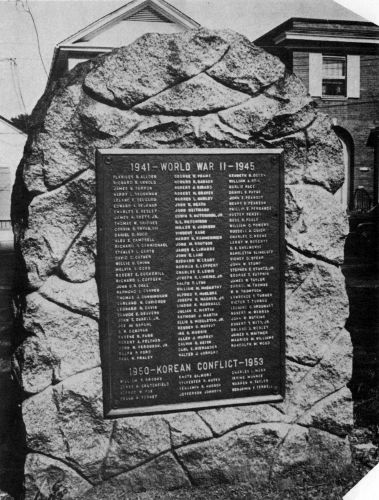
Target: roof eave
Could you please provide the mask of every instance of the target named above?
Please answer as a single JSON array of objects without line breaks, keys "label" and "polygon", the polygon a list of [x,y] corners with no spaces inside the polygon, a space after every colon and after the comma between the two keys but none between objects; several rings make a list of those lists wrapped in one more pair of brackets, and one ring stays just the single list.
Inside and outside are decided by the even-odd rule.
[{"label": "roof eave", "polygon": [[94,36],[116,23],[121,18],[125,16],[129,17],[139,10],[149,5],[153,6],[156,10],[168,18],[173,22],[187,29],[196,29],[200,27],[199,23],[198,23],[191,18],[163,0],[134,0],[127,4],[95,21],[59,43],[58,46],[72,44],[90,35]]},{"label": "roof eave", "polygon": [[294,23],[298,22],[309,23],[324,23],[329,24],[336,23],[347,26],[355,25],[362,26],[367,26],[378,27],[377,25],[371,22],[367,21],[360,21],[333,19],[309,18],[296,17],[292,17],[283,22],[259,37],[253,42],[259,45],[271,41],[278,36],[284,32],[289,30],[294,29]]},{"label": "roof eave", "polygon": [[273,39],[273,41],[278,47],[282,42],[289,41],[296,41],[325,42],[346,43],[350,44],[379,45],[379,36],[377,39],[373,38],[364,37],[360,38],[354,37],[348,37],[328,35],[313,35],[290,33],[282,33]]}]

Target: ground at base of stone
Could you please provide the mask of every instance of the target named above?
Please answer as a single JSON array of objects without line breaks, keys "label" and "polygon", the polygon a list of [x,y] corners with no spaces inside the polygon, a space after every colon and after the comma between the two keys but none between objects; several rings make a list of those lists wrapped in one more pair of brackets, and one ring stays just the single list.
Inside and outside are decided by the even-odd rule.
[{"label": "ground at base of stone", "polygon": [[310,473],[309,468],[306,472],[297,466],[279,479],[275,479],[270,485],[259,485],[248,482],[241,482],[233,484],[226,484],[215,486],[198,488],[194,487],[171,491],[172,492],[154,490],[136,494],[127,493],[124,497],[120,489],[116,491],[102,491],[96,488],[81,497],[80,500],[118,500],[122,499],[133,500],[339,500],[369,472],[369,468],[360,465],[347,467],[342,471],[337,472],[332,470],[326,471],[321,468],[316,468]]}]

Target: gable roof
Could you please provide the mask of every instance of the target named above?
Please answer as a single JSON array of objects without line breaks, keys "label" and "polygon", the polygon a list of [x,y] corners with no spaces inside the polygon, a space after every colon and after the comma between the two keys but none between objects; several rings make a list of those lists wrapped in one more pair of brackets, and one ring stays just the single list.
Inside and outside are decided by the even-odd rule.
[{"label": "gable roof", "polygon": [[88,41],[123,20],[136,21],[175,23],[186,29],[196,29],[200,27],[198,23],[186,15],[164,0],[133,0],[118,9],[106,15],[94,22],[62,41],[57,45],[68,45],[82,43]]}]

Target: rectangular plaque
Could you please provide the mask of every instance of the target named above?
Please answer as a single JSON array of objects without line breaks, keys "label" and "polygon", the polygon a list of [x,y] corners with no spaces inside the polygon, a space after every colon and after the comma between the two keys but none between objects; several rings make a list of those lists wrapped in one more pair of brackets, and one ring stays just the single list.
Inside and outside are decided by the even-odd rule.
[{"label": "rectangular plaque", "polygon": [[283,167],[281,150],[222,149],[114,150],[98,150],[97,157],[98,263],[100,301],[100,334],[102,354],[104,403],[105,415],[111,417],[261,402],[282,401],[284,394],[284,280],[283,272],[284,244]]}]

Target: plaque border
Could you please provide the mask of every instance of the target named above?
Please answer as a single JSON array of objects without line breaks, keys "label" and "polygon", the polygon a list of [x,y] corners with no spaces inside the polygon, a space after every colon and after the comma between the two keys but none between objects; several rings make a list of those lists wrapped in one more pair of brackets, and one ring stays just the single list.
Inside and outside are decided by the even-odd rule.
[{"label": "plaque border", "polygon": [[[284,150],[280,148],[268,148],[264,149],[250,148],[169,148],[144,149],[99,148],[96,152],[95,168],[96,174],[96,196],[97,242],[96,275],[99,297],[99,340],[103,387],[103,412],[104,418],[114,418],[159,414],[192,410],[266,403],[283,402],[285,395],[285,385],[286,379],[285,362],[285,236],[284,167]],[[274,155],[279,171],[279,267],[278,271],[279,279],[279,344],[281,371],[280,376],[280,390],[276,394],[260,396],[252,396],[239,398],[217,399],[208,401],[162,404],[140,407],[113,409],[111,403],[110,347],[111,337],[109,330],[108,312],[109,298],[106,282],[103,277],[106,273],[105,263],[100,261],[100,255],[104,255],[107,245],[103,231],[107,219],[105,211],[105,191],[104,187],[105,179],[104,170],[106,165],[112,163],[107,157],[122,155],[150,155],[166,154],[177,155],[183,154],[204,155],[266,154]],[[104,269],[100,269],[103,263]]]}]

